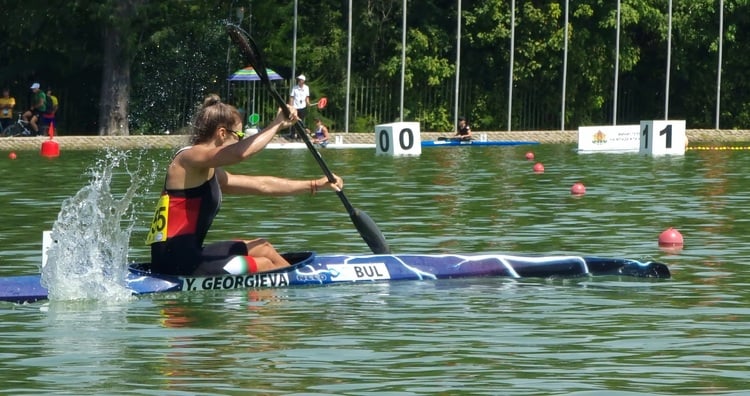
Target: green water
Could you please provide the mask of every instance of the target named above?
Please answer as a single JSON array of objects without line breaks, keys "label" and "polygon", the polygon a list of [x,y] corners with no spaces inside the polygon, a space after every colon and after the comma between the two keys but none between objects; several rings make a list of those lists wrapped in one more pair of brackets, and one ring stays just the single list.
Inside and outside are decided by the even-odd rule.
[{"label": "green water", "polygon": [[[650,280],[621,277],[516,280],[493,278],[171,294],[138,297],[122,303],[97,299],[0,306],[0,383],[7,394],[383,394],[404,395],[427,394],[743,394],[750,391],[748,281],[748,231],[750,155],[743,151],[690,151],[683,157],[654,158],[632,154],[575,154],[571,145],[442,149],[425,149],[420,157],[379,157],[370,149],[322,151],[331,169],[345,179],[347,197],[376,221],[395,252],[451,252],[562,253],[658,260],[670,265],[672,280]],[[3,220],[0,224],[0,276],[38,273],[42,231],[52,228],[63,202],[88,184],[104,152],[66,151],[56,160],[43,159],[35,152],[19,152],[16,161],[0,155],[0,177],[6,187],[0,192]],[[320,193],[315,196],[272,198],[226,196],[210,238],[266,236],[282,251],[311,249],[323,253],[367,253],[367,245],[360,239],[335,193]],[[165,167],[171,152],[156,150],[130,154],[130,173],[118,168],[111,184],[112,195],[120,197],[135,178],[144,188],[132,201],[134,218],[122,220],[121,227],[133,227],[128,249],[130,260],[146,260],[145,229],[164,175],[148,171]],[[269,150],[230,171],[308,178],[319,177],[320,169],[305,150]],[[664,252],[657,245],[658,234],[672,225],[684,235],[685,248],[678,253]],[[544,174],[535,174],[524,155],[530,149],[545,166]],[[587,186],[584,197],[571,196],[570,187],[579,180]]]}]

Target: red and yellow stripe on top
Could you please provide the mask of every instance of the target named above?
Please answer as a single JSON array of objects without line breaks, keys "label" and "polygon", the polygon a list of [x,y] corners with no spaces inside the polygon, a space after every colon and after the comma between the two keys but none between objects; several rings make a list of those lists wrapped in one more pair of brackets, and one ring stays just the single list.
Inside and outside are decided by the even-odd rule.
[{"label": "red and yellow stripe on top", "polygon": [[149,232],[146,238],[146,244],[150,245],[157,242],[165,242],[171,237],[179,235],[195,233],[201,204],[201,199],[173,196],[163,193],[158,201],[154,216],[152,220]]}]

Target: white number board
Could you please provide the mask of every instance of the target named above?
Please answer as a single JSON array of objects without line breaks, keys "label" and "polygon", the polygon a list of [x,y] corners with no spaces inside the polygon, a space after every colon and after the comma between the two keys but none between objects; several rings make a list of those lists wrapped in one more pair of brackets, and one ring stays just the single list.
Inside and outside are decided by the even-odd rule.
[{"label": "white number board", "polygon": [[421,155],[421,145],[420,126],[418,122],[399,122],[395,123],[375,125],[375,133],[376,153],[396,156],[405,155]]}]

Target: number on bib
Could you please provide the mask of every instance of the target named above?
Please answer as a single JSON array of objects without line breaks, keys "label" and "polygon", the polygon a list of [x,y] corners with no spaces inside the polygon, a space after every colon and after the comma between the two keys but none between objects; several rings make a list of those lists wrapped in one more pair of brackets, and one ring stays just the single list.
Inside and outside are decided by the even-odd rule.
[{"label": "number on bib", "polygon": [[152,220],[149,232],[146,238],[146,245],[150,245],[156,242],[162,242],[167,240],[168,211],[169,203],[169,194],[163,194],[160,198],[157,205],[154,216]]}]

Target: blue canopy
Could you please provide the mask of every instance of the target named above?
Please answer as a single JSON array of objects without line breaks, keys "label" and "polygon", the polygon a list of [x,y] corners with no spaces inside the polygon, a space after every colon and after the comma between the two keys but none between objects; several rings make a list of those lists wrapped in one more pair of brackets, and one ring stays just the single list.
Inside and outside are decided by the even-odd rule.
[{"label": "blue canopy", "polygon": [[[249,66],[238,70],[229,77],[228,80],[233,81],[259,81],[260,78],[257,73],[252,66]],[[269,80],[281,80],[284,78],[274,71],[267,68],[266,70]]]}]

